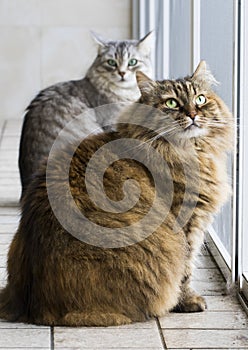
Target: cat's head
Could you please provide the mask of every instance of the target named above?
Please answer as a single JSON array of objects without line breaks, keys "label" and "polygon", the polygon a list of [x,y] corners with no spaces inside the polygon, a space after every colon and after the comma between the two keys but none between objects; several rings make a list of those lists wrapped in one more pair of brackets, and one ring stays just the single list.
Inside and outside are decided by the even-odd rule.
[{"label": "cat's head", "polygon": [[161,130],[161,134],[171,136],[174,138],[183,139],[197,138],[206,136],[217,137],[225,134],[227,130],[232,123],[232,117],[225,103],[212,91],[212,85],[216,84],[216,80],[207,68],[205,61],[201,61],[193,75],[180,79],[175,80],[153,81],[141,72],[137,72],[137,80],[141,95],[140,102],[147,105],[157,108],[163,112],[155,121],[155,125]]},{"label": "cat's head", "polygon": [[136,72],[141,71],[150,77],[152,75],[151,54],[153,36],[153,32],[148,33],[145,37],[140,40],[130,40],[120,41],[106,40],[92,32],[93,37],[98,45],[98,54],[95,60],[89,70],[86,76],[93,77],[99,77],[106,81],[107,81],[120,88],[124,88],[128,89],[137,86],[136,77]]}]

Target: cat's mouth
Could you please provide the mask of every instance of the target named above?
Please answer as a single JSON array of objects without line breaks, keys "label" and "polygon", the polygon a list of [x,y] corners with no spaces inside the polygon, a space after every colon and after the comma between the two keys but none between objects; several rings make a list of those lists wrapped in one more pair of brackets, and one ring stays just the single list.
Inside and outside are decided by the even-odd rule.
[{"label": "cat's mouth", "polygon": [[182,136],[187,138],[198,137],[206,135],[206,131],[205,128],[202,128],[198,120],[198,116],[197,115],[194,119],[188,120],[188,125],[184,127],[183,131]]},{"label": "cat's mouth", "polygon": [[200,128],[199,120],[199,116],[197,115],[193,116],[195,117],[188,117],[187,120],[188,124],[184,129],[184,131],[186,131],[198,129]]},{"label": "cat's mouth", "polygon": [[193,121],[192,122],[192,123],[186,127],[185,128],[184,130],[187,131],[188,130],[192,130],[200,128],[200,125],[197,123]]},{"label": "cat's mouth", "polygon": [[118,80],[117,80],[116,84],[122,87],[123,88],[131,88],[137,85],[128,79],[123,78]]},{"label": "cat's mouth", "polygon": [[123,76],[119,81],[120,82],[127,82],[127,78],[126,80]]},{"label": "cat's mouth", "polygon": [[206,135],[207,131],[205,128],[203,128],[197,123],[192,122],[191,124],[184,128],[182,135],[183,138],[194,138],[204,136]]}]

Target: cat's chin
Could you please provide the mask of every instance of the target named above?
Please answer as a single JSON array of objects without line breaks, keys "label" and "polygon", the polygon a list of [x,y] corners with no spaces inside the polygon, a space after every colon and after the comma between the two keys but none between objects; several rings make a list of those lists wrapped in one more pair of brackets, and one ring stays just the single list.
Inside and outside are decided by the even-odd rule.
[{"label": "cat's chin", "polygon": [[186,139],[195,138],[199,137],[206,136],[207,132],[207,130],[202,128],[200,128],[197,126],[192,125],[192,126],[183,130],[180,135],[182,137],[180,138]]},{"label": "cat's chin", "polygon": [[136,83],[132,81],[126,80],[119,80],[114,83],[117,87],[127,89],[131,89],[136,87]]}]

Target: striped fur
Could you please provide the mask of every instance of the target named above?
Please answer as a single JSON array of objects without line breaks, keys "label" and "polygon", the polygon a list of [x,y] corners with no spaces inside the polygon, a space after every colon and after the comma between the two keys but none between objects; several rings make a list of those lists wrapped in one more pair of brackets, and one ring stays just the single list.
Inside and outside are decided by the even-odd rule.
[{"label": "striped fur", "polygon": [[[94,34],[94,37],[98,44],[98,54],[91,66],[88,70],[85,78],[78,80],[64,82],[53,85],[41,91],[33,100],[28,107],[24,120],[20,144],[19,161],[19,165],[23,194],[26,187],[31,180],[33,173],[37,170],[42,159],[47,157],[54,142],[60,131],[77,116],[81,116],[81,129],[82,137],[94,132],[96,133],[102,131],[105,125],[113,123],[118,114],[117,111],[111,115],[95,115],[86,113],[91,109],[103,105],[111,103],[118,103],[121,108],[121,102],[131,102],[135,101],[141,96],[136,82],[135,71],[140,70],[149,75],[152,75],[151,61],[150,57],[151,49],[151,42],[152,34],[150,33],[141,40],[111,41],[100,38]],[[133,66],[128,65],[129,59],[136,59],[138,63]],[[110,66],[107,62],[114,59],[117,63],[116,67]],[[120,72],[125,73],[125,75],[121,77]]]},{"label": "striped fur", "polygon": [[[141,105],[133,104],[122,116],[117,132],[96,135],[83,141],[74,153],[70,168],[70,191],[79,210],[92,222],[98,225],[88,231],[85,219],[79,219],[74,207],[70,207],[64,191],[67,179],[60,176],[60,172],[71,153],[70,147],[59,150],[54,159],[48,179],[54,190],[61,206],[63,218],[68,221],[71,230],[80,230],[85,238],[91,237],[97,232],[104,241],[103,227],[117,228],[128,227],[137,243],[114,248],[103,248],[85,243],[67,232],[56,218],[49,201],[46,189],[46,168],[41,169],[28,188],[22,202],[22,218],[8,255],[8,285],[0,292],[0,317],[9,320],[48,325],[85,326],[104,326],[119,325],[165,315],[170,310],[185,312],[203,311],[206,305],[204,299],[193,291],[189,286],[193,260],[202,242],[204,232],[216,213],[227,197],[228,189],[225,160],[227,151],[231,148],[232,130],[232,118],[225,104],[210,89],[209,82],[211,77],[205,68],[206,64],[202,63],[194,75],[183,80],[154,82],[139,72],[137,76],[141,94]],[[128,211],[117,213],[104,211],[93,202],[86,189],[85,174],[88,162],[96,151],[110,142],[128,139],[124,150],[130,146],[130,138],[142,141],[156,149],[169,167],[164,168],[149,155],[144,147],[133,149],[134,153],[139,152],[148,163],[147,167],[134,159],[125,157],[110,164],[105,173],[103,180],[106,195],[112,200],[117,202],[123,199],[123,185],[127,179],[136,180],[140,187],[139,201]],[[196,110],[200,116],[198,129],[203,128],[197,137],[197,126],[193,136],[186,129],[188,121],[186,113],[197,95],[205,93],[208,101]],[[157,207],[154,215],[145,227],[141,225],[133,233],[131,225],[147,215],[156,195],[165,201]],[[169,211],[163,222],[144,239],[138,240],[140,231],[151,228],[159,213],[164,212],[167,207]],[[175,222],[182,206],[192,209],[190,217],[175,232]],[[180,103],[179,109],[166,108],[166,100],[172,97],[177,98]],[[171,178],[173,183],[172,203],[168,197],[168,184]],[[89,180],[95,187],[98,167]],[[154,175],[158,175],[161,180],[155,189]],[[117,155],[118,146],[111,151],[113,156]],[[134,192],[129,190],[128,197],[132,199]],[[131,124],[134,116],[139,125]],[[169,124],[175,120],[174,127],[169,129]],[[75,213],[75,221],[70,218]]]}]

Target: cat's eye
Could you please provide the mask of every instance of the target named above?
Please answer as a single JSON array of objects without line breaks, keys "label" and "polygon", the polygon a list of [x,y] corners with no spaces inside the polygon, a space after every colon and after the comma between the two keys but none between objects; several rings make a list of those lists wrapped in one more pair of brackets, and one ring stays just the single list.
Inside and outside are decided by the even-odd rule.
[{"label": "cat's eye", "polygon": [[177,101],[173,98],[169,98],[166,102],[166,106],[169,108],[174,109],[178,107],[179,105]]},{"label": "cat's eye", "polygon": [[197,96],[195,101],[197,105],[203,105],[206,101],[206,97],[205,96],[201,94],[202,95]]},{"label": "cat's eye", "polygon": [[135,66],[138,62],[138,60],[133,58],[134,59],[130,59],[128,63],[129,66]]},{"label": "cat's eye", "polygon": [[108,65],[113,66],[111,67],[116,67],[117,66],[117,62],[116,61],[112,59],[108,59],[107,61]]}]

